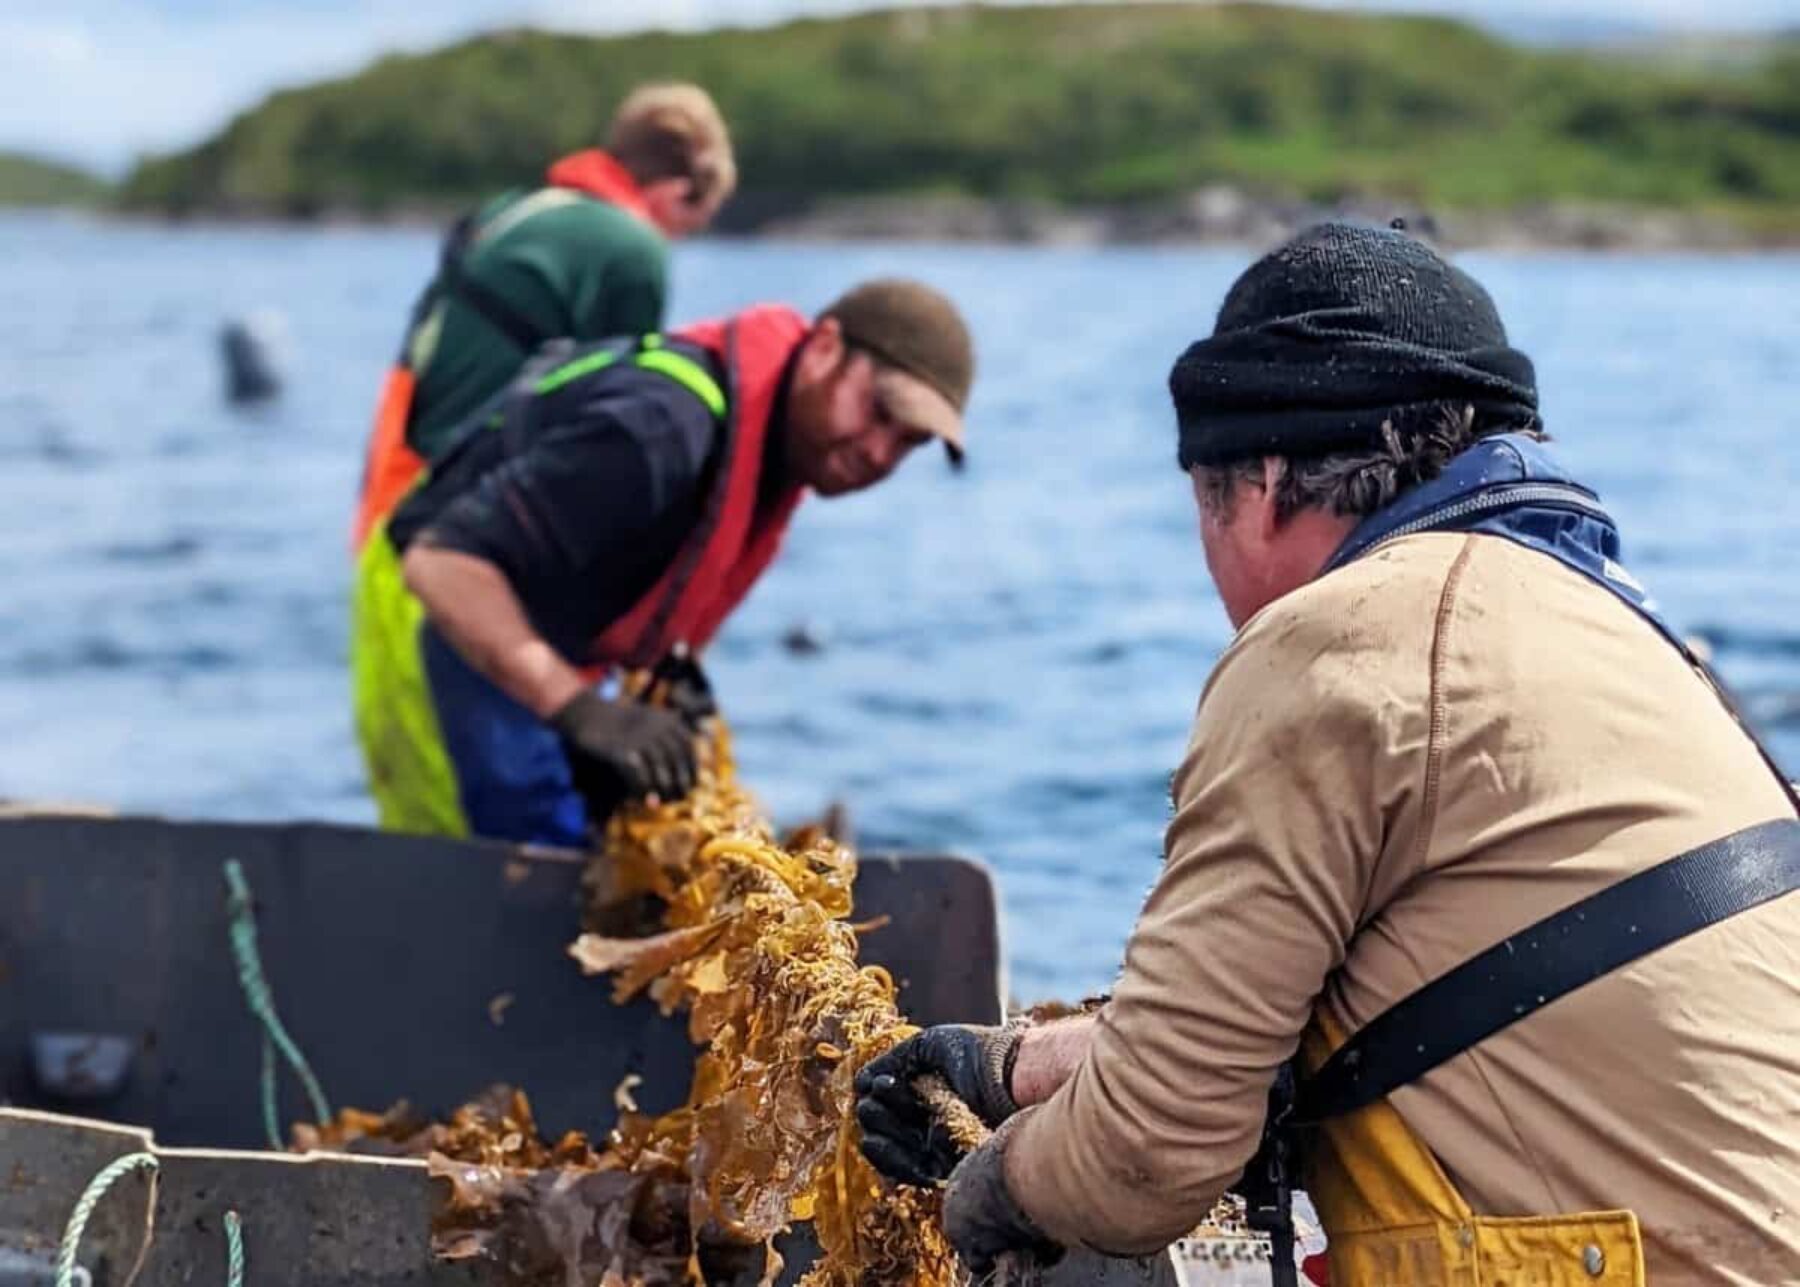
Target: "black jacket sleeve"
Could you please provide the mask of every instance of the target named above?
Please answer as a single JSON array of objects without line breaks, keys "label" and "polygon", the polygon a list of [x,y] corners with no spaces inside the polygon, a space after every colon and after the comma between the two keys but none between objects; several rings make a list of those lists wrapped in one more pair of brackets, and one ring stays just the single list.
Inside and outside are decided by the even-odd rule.
[{"label": "black jacket sleeve", "polygon": [[691,394],[658,374],[637,371],[583,395],[577,405],[540,407],[545,424],[532,430],[527,447],[494,463],[427,523],[417,539],[491,561],[506,575],[536,627],[572,661],[583,661],[588,642],[653,586],[673,560],[701,513],[717,434],[711,415]]}]

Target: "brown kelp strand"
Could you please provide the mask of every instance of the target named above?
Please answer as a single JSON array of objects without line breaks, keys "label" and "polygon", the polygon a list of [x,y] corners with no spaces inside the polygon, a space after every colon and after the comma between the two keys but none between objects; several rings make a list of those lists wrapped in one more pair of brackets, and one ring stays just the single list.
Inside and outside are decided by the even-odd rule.
[{"label": "brown kelp strand", "polygon": [[[940,1230],[938,1194],[885,1184],[860,1156],[851,1081],[861,1064],[916,1030],[898,1013],[894,981],[881,968],[857,964],[858,928],[849,921],[856,864],[853,853],[818,826],[780,838],[736,778],[724,729],[706,742],[698,786],[679,803],[628,805],[610,821],[603,846],[583,874],[589,928],[569,949],[585,972],[610,974],[616,1001],[647,992],[666,1014],[683,1013],[699,1053],[687,1103],[654,1119],[635,1111],[629,1083],[613,1090],[622,1115],[603,1150],[575,1132],[552,1144],[539,1137],[525,1093],[497,1086],[441,1123],[422,1122],[402,1104],[382,1114],[345,1110],[326,1127],[296,1126],[294,1146],[424,1158],[449,1189],[434,1226],[434,1247],[443,1258],[496,1257],[514,1281],[652,1286],[702,1280],[773,1278],[781,1267],[772,1240],[796,1221],[809,1221],[822,1253],[805,1280],[809,1287],[934,1287],[958,1280],[958,1265]],[[985,1132],[959,1104],[948,1110],[972,1142]]]},{"label": "brown kelp strand", "polygon": [[896,1008],[894,983],[881,968],[857,964],[857,929],[848,921],[856,866],[853,852],[815,827],[780,840],[736,778],[724,733],[713,742],[697,788],[680,803],[625,809],[610,823],[604,853],[589,868],[590,920],[605,928],[646,894],[662,906],[660,931],[642,938],[597,931],[583,935],[570,950],[585,970],[610,973],[620,1002],[645,990],[668,1013],[686,1011],[690,1035],[701,1051],[687,1104],[653,1121],[628,1114],[616,1132],[609,1154],[633,1174],[677,1172],[689,1178],[688,1228],[764,1246],[793,1221],[810,1220],[823,1254],[806,1279],[813,1286],[950,1283],[957,1268],[939,1227],[936,1194],[887,1186],[861,1158],[854,1121],[852,1078],[860,1065],[913,1031]]},{"label": "brown kelp strand", "polygon": [[433,1248],[442,1260],[485,1258],[501,1262],[509,1279],[520,1284],[613,1283],[670,1283],[685,1280],[695,1251],[685,1223],[687,1189],[677,1176],[632,1174],[575,1131],[550,1144],[541,1137],[524,1093],[501,1085],[456,1110],[446,1123],[423,1122],[403,1103],[379,1115],[348,1108],[322,1128],[300,1123],[293,1128],[293,1147],[424,1159],[432,1175],[446,1181],[445,1197],[433,1216]]}]

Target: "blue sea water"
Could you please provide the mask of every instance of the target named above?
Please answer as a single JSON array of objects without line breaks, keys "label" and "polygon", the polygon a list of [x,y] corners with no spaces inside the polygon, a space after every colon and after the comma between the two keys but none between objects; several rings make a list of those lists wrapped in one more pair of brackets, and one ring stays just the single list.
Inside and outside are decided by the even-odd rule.
[{"label": "blue sea water", "polygon": [[[1003,884],[1014,992],[1025,1000],[1103,987],[1158,862],[1168,786],[1199,691],[1229,629],[1206,578],[1163,390],[1170,359],[1204,330],[1246,250],[1027,249],[700,243],[677,252],[673,314],[681,320],[775,298],[813,309],[862,276],[899,272],[934,280],[966,306],[981,348],[969,471],[957,477],[924,452],[882,489],[804,510],[784,558],[723,635],[710,660],[748,780],[785,821],[846,801],[864,847],[969,852],[993,863]],[[0,221],[0,799],[64,799],[188,817],[372,819],[350,733],[345,665],[346,529],[371,403],[411,298],[433,261],[433,237],[423,230],[171,227],[16,214]],[[1628,560],[1682,626],[1711,640],[1721,667],[1793,771],[1800,768],[1800,256],[1539,256],[1467,256],[1497,298],[1517,343],[1537,359],[1548,420],[1565,456],[1596,484],[1626,531]],[[283,398],[259,410],[225,404],[216,333],[224,319],[264,308],[285,319],[292,376]],[[808,656],[783,646],[797,626],[824,644]]]}]

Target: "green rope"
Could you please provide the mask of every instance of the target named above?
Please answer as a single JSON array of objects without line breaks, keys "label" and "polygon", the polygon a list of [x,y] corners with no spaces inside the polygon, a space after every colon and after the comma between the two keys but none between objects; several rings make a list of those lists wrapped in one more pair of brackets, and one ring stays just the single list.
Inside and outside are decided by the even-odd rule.
[{"label": "green rope", "polygon": [[76,1275],[76,1254],[86,1225],[99,1201],[119,1178],[135,1170],[145,1170],[154,1173],[159,1165],[157,1158],[149,1152],[124,1155],[112,1162],[95,1175],[77,1201],[66,1225],[56,1259],[55,1287],[73,1287]]},{"label": "green rope", "polygon": [[230,859],[223,865],[228,892],[229,933],[239,980],[250,1010],[263,1026],[261,1089],[265,1133],[271,1148],[279,1151],[286,1146],[279,1126],[274,1051],[278,1049],[301,1082],[310,1099],[316,1120],[323,1125],[332,1118],[331,1108],[307,1060],[285,1028],[275,1010],[273,996],[262,969],[251,892],[238,860]]},{"label": "green rope", "polygon": [[[160,1165],[157,1157],[146,1151],[123,1156],[110,1163],[94,1176],[78,1199],[66,1225],[56,1258],[54,1287],[74,1287],[77,1275],[77,1252],[87,1224],[99,1202],[118,1179],[132,1171],[145,1170],[155,1177]],[[235,1210],[227,1210],[224,1217],[228,1264],[227,1287],[242,1287],[244,1278],[244,1255],[240,1217]]]},{"label": "green rope", "polygon": [[227,1210],[224,1216],[224,1224],[227,1241],[227,1287],[243,1287],[244,1277],[244,1251],[240,1216],[235,1210]]}]

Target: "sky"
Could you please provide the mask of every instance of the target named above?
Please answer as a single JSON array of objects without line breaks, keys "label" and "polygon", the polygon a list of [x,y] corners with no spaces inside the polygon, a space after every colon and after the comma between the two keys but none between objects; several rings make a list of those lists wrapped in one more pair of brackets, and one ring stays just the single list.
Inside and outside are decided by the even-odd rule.
[{"label": "sky", "polygon": [[[111,174],[121,173],[138,155],[193,145],[275,89],[352,72],[387,51],[428,49],[486,29],[526,25],[589,32],[753,24],[873,6],[851,0],[400,0],[0,0],[0,146],[62,158]],[[1590,36],[1613,28],[1718,30],[1800,26],[1799,0],[1333,0],[1320,0],[1333,8],[1434,11],[1471,18],[1527,40]],[[886,0],[885,8],[922,0]]]}]

